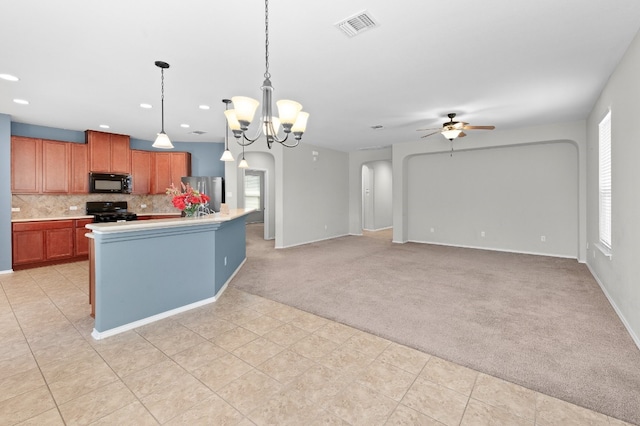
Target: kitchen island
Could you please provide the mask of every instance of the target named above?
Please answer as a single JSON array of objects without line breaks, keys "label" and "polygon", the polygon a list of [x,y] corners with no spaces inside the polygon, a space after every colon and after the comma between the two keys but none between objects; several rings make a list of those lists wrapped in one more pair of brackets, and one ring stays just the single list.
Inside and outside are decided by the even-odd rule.
[{"label": "kitchen island", "polygon": [[218,213],[202,217],[165,219],[101,224],[93,223],[85,226],[92,231],[87,237],[91,239],[90,262],[90,298],[95,316],[94,329],[92,335],[95,339],[101,339],[215,301],[246,259],[246,240],[245,217],[252,209],[235,209],[224,215]]}]

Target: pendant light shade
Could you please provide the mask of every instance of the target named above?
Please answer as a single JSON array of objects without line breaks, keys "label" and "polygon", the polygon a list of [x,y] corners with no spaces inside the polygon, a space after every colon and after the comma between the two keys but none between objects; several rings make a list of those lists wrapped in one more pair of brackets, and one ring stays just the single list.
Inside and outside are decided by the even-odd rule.
[{"label": "pendant light shade", "polygon": [[220,160],[225,162],[230,161],[230,162],[235,161],[235,160],[230,150],[226,149],[223,153],[220,159]]},{"label": "pendant light shade", "polygon": [[[222,161],[227,162],[234,161],[234,158],[231,152],[228,147],[228,130],[229,132],[228,118],[226,118],[227,122],[227,126],[225,126],[226,130],[225,137],[225,149],[220,159]],[[231,100],[227,99],[223,99],[222,102],[225,103],[225,117],[227,117],[229,103],[231,103]]]},{"label": "pendant light shade", "polygon": [[162,123],[161,132],[158,133],[155,142],[151,145],[156,148],[169,149],[175,148],[174,147],[164,129],[164,70],[169,68],[169,64],[165,62],[161,61],[156,61],[155,65],[161,69],[161,111]]},{"label": "pendant light shade", "polygon": [[169,138],[164,132],[157,133],[157,137],[152,145],[153,147],[158,148],[166,149],[170,149],[174,148],[174,147]]},{"label": "pendant light shade", "polygon": [[238,168],[245,169],[247,169],[249,166],[245,158],[244,148],[244,144],[242,147],[242,158],[238,165]]}]

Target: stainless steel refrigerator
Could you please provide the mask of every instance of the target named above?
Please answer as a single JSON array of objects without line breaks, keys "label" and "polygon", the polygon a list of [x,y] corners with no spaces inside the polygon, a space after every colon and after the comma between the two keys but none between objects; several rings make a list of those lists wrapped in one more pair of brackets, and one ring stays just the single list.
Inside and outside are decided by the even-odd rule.
[{"label": "stainless steel refrigerator", "polygon": [[181,179],[184,184],[188,184],[193,188],[201,193],[203,193],[210,197],[209,208],[219,213],[221,204],[225,202],[225,189],[224,178],[220,177],[198,176],[181,177]]}]

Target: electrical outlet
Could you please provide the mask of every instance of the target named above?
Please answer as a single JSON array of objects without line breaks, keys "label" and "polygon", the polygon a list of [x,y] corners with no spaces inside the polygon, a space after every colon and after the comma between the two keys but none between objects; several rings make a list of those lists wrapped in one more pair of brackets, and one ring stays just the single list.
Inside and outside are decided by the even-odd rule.
[{"label": "electrical outlet", "polygon": [[224,264],[226,267],[227,263],[227,256],[225,256],[224,259]]},{"label": "electrical outlet", "polygon": [[141,204],[141,208],[143,208],[143,209],[147,207],[147,205],[145,204]]},{"label": "electrical outlet", "polygon": [[71,206],[70,205],[69,210],[74,211],[78,210],[78,206]]},{"label": "electrical outlet", "polygon": [[546,235],[545,237],[544,235],[540,237],[541,242],[546,242]]},{"label": "electrical outlet", "polygon": [[435,232],[435,228],[431,227],[430,230],[431,233],[434,233]]},{"label": "electrical outlet", "polygon": [[18,207],[12,207],[11,210],[11,212],[20,212],[21,209]]},{"label": "electrical outlet", "polygon": [[485,237],[485,231],[481,231],[480,234],[481,237]]},{"label": "electrical outlet", "polygon": [[328,225],[325,224],[324,227],[325,231],[326,230],[328,229]]}]

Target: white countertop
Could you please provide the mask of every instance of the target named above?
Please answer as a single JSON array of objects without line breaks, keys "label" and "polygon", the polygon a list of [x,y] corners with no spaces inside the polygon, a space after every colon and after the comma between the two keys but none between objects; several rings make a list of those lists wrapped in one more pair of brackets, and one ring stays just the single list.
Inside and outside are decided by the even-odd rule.
[{"label": "white countertop", "polygon": [[206,216],[196,217],[188,217],[160,219],[145,221],[135,221],[102,223],[92,223],[85,226],[93,232],[99,234],[127,232],[143,230],[169,228],[181,226],[198,226],[211,223],[219,223],[233,220],[251,213],[255,209],[231,209],[229,214],[214,213]]},{"label": "white countertop", "polygon": [[[78,214],[77,215],[63,216],[42,217],[34,218],[22,218],[12,219],[11,222],[21,222],[44,221],[66,220],[85,219],[93,219],[94,215]],[[169,213],[137,213],[138,216],[150,216],[154,217],[171,216],[175,216],[180,214],[180,211]]]},{"label": "white countertop", "polygon": [[28,218],[12,219],[11,222],[21,222],[44,221],[66,220],[85,219],[93,219],[93,215],[88,215],[84,214],[86,215],[64,216],[55,217],[37,218]]}]

